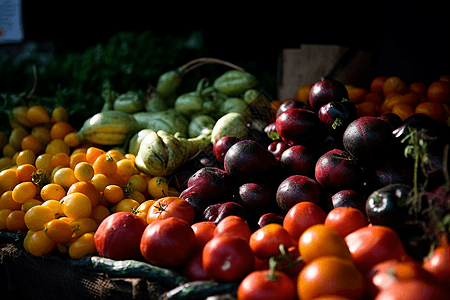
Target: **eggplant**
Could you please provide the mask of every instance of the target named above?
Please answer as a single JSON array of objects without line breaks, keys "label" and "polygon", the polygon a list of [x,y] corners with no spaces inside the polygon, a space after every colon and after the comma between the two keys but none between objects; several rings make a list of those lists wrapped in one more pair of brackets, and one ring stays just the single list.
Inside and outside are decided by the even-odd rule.
[{"label": "eggplant", "polygon": [[413,221],[413,216],[408,211],[408,207],[404,204],[408,198],[412,188],[410,185],[399,183],[395,183],[383,187],[374,191],[368,198],[365,206],[366,214],[370,222],[374,225],[381,225],[389,227],[398,232],[398,233],[408,228],[408,221]]}]

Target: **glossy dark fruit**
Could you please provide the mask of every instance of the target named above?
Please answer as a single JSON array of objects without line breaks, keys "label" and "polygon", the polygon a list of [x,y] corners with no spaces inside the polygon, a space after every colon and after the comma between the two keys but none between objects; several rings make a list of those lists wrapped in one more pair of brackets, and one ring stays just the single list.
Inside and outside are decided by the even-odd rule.
[{"label": "glossy dark fruit", "polygon": [[365,206],[367,198],[367,196],[366,195],[356,191],[352,190],[341,190],[332,195],[331,198],[333,208],[340,207],[351,207],[356,208],[360,210],[365,213]]},{"label": "glossy dark fruit", "polygon": [[216,225],[222,220],[226,217],[232,215],[238,216],[245,220],[247,219],[247,212],[245,208],[241,205],[235,202],[226,202],[224,203],[220,203],[211,205],[206,208],[203,213],[203,221],[210,221],[216,224]]},{"label": "glossy dark fruit", "polygon": [[268,150],[275,156],[275,158],[279,159],[285,150],[289,148],[290,146],[282,141],[274,141],[268,146]]},{"label": "glossy dark fruit", "polygon": [[297,175],[307,175],[314,170],[317,158],[316,151],[311,148],[300,145],[295,145],[287,149],[283,152],[279,160],[279,166],[282,170],[282,171],[286,176]]},{"label": "glossy dark fruit", "polygon": [[216,199],[219,201],[225,198],[231,194],[231,189],[233,185],[232,180],[229,174],[223,170],[216,167],[203,167],[194,173],[189,179],[187,185],[189,188],[195,185],[201,187],[203,197],[207,199]]},{"label": "glossy dark fruit", "polygon": [[229,148],[240,140],[239,138],[232,136],[226,136],[220,138],[216,140],[213,146],[214,153],[217,160],[223,163],[225,155]]},{"label": "glossy dark fruit", "polygon": [[349,189],[354,188],[357,184],[362,182],[363,169],[357,160],[352,157],[347,151],[339,149],[333,149],[322,155],[317,161],[315,168],[315,177],[318,183],[323,187],[327,189],[334,190]]},{"label": "glossy dark fruit", "polygon": [[361,117],[355,120],[348,125],[343,135],[343,148],[363,164],[371,163],[378,159],[378,160],[383,157],[392,150],[393,138],[391,129],[388,123],[376,117],[369,116]]},{"label": "glossy dark fruit", "polygon": [[379,116],[377,117],[380,119],[386,121],[389,125],[391,129],[391,131],[393,131],[397,128],[403,124],[403,120],[396,114],[392,113],[386,113]]},{"label": "glossy dark fruit", "polygon": [[320,185],[314,180],[309,177],[301,175],[292,175],[283,180],[277,189],[276,198],[277,204],[280,209],[285,213],[293,206],[298,203],[304,201],[308,201],[317,204],[320,202]]},{"label": "glossy dark fruit", "polygon": [[277,117],[282,113],[290,109],[295,108],[305,108],[305,106],[306,106],[304,102],[295,100],[290,100],[283,102],[280,106],[277,111],[276,116]]},{"label": "glossy dark fruit", "polygon": [[245,183],[239,187],[236,197],[236,202],[242,205],[249,212],[254,213],[258,213],[264,211],[270,204],[275,198],[275,188],[271,184],[265,183]]},{"label": "glossy dark fruit", "polygon": [[275,213],[271,212],[261,215],[258,221],[258,226],[261,228],[265,226],[266,225],[274,223],[278,224],[283,225],[283,221],[284,217],[282,215]]},{"label": "glossy dark fruit", "polygon": [[207,207],[213,203],[217,203],[219,199],[210,199],[205,197],[201,186],[196,185],[189,187],[181,192],[179,196],[180,198],[185,200],[192,205],[194,209],[196,222],[197,221],[201,220],[204,211]]},{"label": "glossy dark fruit", "polygon": [[343,100],[349,98],[347,89],[344,84],[336,80],[329,78],[316,82],[312,87],[310,91],[309,97],[309,101],[310,105],[315,112],[318,112],[321,107],[326,104],[332,102],[339,102]]},{"label": "glossy dark fruit", "polygon": [[413,216],[408,213],[408,208],[405,203],[408,199],[410,191],[413,190],[411,186],[404,184],[391,184],[375,191],[368,197],[365,208],[366,214],[370,222],[374,225],[381,225],[389,227],[398,232],[406,228],[408,221],[412,221]]},{"label": "glossy dark fruit", "polygon": [[319,119],[318,114],[310,110],[299,108],[294,108],[284,112],[277,117],[276,122],[276,129],[278,134],[284,142],[290,145],[301,144],[317,138],[323,135],[324,131],[325,131],[322,124]]},{"label": "glossy dark fruit", "polygon": [[347,101],[343,102],[332,102],[328,103],[321,107],[318,113],[319,119],[324,125],[328,133],[332,136],[336,138],[342,139],[342,135],[347,127],[356,117],[356,106],[352,102]]},{"label": "glossy dark fruit", "polygon": [[277,160],[273,154],[266,148],[265,148],[258,143],[252,140],[242,140],[233,145],[226,154],[224,160],[224,169],[231,177],[239,183],[258,181],[270,176],[271,173],[275,168]]}]

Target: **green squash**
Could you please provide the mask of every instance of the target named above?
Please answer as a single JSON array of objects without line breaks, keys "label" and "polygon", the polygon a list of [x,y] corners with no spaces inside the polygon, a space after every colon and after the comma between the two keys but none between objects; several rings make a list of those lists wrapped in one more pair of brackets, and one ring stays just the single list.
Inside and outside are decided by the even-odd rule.
[{"label": "green squash", "polygon": [[191,120],[189,124],[188,130],[188,134],[189,138],[196,137],[202,134],[206,134],[212,130],[216,122],[217,121],[210,116],[206,115],[200,115]]}]

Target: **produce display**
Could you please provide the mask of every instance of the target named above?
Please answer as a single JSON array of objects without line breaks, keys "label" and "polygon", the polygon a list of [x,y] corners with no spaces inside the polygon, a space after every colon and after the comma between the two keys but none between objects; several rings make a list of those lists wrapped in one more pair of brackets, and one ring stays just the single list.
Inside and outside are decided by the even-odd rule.
[{"label": "produce display", "polygon": [[[450,262],[450,178],[449,174],[450,116],[450,85],[448,76],[443,76],[428,86],[421,83],[407,84],[396,76],[374,78],[369,89],[349,86],[328,77],[301,87],[293,99],[271,100],[259,89],[257,77],[235,65],[214,58],[199,58],[161,75],[155,85],[144,92],[117,93],[109,81],[103,83],[101,95],[105,103],[78,127],[69,122],[70,112],[60,105],[50,110],[41,105],[27,103],[34,96],[34,90],[17,98],[9,120],[11,132],[1,132],[0,185],[0,231],[17,234],[26,252],[35,257],[60,256],[75,266],[90,262],[92,271],[103,267],[113,273],[122,271],[115,263],[137,266],[134,275],[164,277],[171,273],[177,287],[164,295],[166,299],[182,299],[184,294],[194,293],[198,300],[219,294],[242,299],[397,299],[443,299],[449,294]],[[189,93],[177,93],[187,73],[206,64],[219,64],[232,68],[210,82],[206,76]]]}]

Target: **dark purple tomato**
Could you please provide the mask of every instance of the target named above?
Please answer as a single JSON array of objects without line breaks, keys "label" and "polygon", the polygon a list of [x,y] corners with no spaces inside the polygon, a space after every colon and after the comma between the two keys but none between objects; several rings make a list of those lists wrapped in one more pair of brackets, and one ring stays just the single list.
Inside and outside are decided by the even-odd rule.
[{"label": "dark purple tomato", "polygon": [[362,179],[363,170],[359,162],[355,159],[346,151],[338,149],[333,149],[321,156],[317,161],[315,168],[315,177],[318,183],[323,187],[327,189],[333,190],[350,189],[355,187]]},{"label": "dark purple tomato", "polygon": [[214,153],[217,160],[223,163],[225,155],[229,148],[240,140],[239,138],[232,136],[225,136],[216,140],[213,147]]},{"label": "dark purple tomato", "polygon": [[356,117],[356,107],[352,102],[346,101],[344,102],[330,102],[321,107],[318,113],[319,119],[324,125],[330,135],[337,138],[341,139],[344,132],[347,127]]},{"label": "dark purple tomato", "polygon": [[283,172],[286,176],[297,175],[308,175],[312,170],[313,172],[316,162],[317,156],[316,151],[308,147],[301,145],[295,145],[287,149],[283,152],[279,160],[279,166]]},{"label": "dark purple tomato", "polygon": [[391,149],[392,151],[393,139],[391,129],[388,123],[376,117],[370,116],[364,116],[366,117],[361,117],[355,120],[348,125],[343,135],[343,148],[363,164],[369,164],[384,157]]},{"label": "dark purple tomato", "polygon": [[312,87],[310,91],[309,98],[309,102],[312,108],[317,113],[321,107],[326,104],[330,102],[339,102],[343,100],[349,98],[347,89],[344,84],[336,80],[328,78],[315,83]]},{"label": "dark purple tomato", "polygon": [[204,210],[203,215],[203,221],[210,221],[216,224],[216,225],[222,220],[226,217],[231,215],[238,216],[244,219],[247,219],[247,212],[245,208],[241,205],[237,203],[233,202],[227,202],[223,203],[215,204],[209,206]]},{"label": "dark purple tomato", "polygon": [[261,228],[268,224],[276,223],[277,224],[283,225],[283,221],[284,217],[282,215],[275,213],[271,212],[261,215],[258,221],[258,226]]},{"label": "dark purple tomato", "polygon": [[352,190],[342,190],[338,192],[337,192],[333,195],[331,197],[333,208],[340,207],[351,207],[356,208],[364,212],[365,212],[365,206],[367,198],[367,196],[359,192]]},{"label": "dark purple tomato", "polygon": [[283,102],[280,106],[277,111],[276,116],[277,117],[282,113],[290,109],[295,108],[305,108],[305,106],[306,106],[304,102],[295,100],[290,100]]},{"label": "dark purple tomato", "polygon": [[306,176],[300,175],[292,175],[285,179],[281,183],[278,187],[276,195],[276,200],[279,208],[285,213],[293,206],[299,202],[308,201],[317,204],[320,202],[320,185],[314,180]]},{"label": "dark purple tomato", "polygon": [[317,138],[323,135],[324,129],[317,114],[310,110],[299,108],[294,108],[284,112],[277,117],[276,122],[276,129],[278,134],[284,142],[291,146],[297,144],[301,144]]},{"label": "dark purple tomato", "polygon": [[393,131],[397,128],[403,124],[403,120],[396,114],[392,113],[386,113],[379,116],[377,117],[387,122],[390,126],[392,132]]}]

